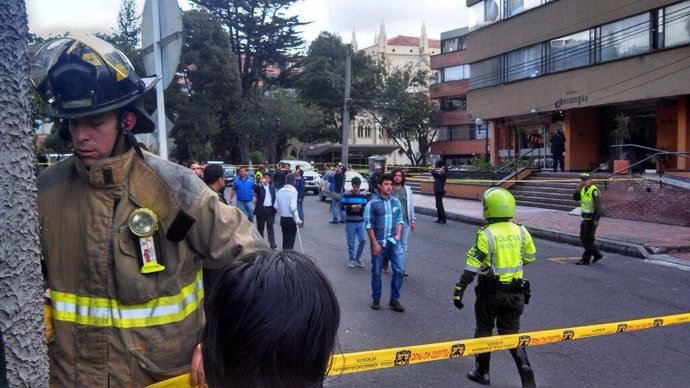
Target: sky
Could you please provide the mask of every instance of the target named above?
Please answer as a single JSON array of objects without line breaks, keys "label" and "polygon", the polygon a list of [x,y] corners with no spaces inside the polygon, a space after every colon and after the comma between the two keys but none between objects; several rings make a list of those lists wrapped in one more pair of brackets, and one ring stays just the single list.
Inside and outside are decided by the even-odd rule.
[{"label": "sky", "polygon": [[[308,42],[316,38],[321,31],[328,31],[340,35],[344,42],[350,43],[354,28],[359,49],[372,45],[382,20],[385,24],[386,34],[389,39],[397,35],[420,36],[422,23],[426,24],[428,38],[439,39],[441,32],[448,31],[467,25],[466,0],[298,0],[287,13],[299,16],[301,21],[313,22],[302,28],[303,38]],[[69,31],[74,35],[98,32],[111,33],[115,26],[121,0],[26,0],[30,32],[46,38],[50,34],[56,35]],[[187,0],[177,0],[183,10],[192,8],[191,3]],[[137,0],[139,11],[143,10],[144,0]]]}]

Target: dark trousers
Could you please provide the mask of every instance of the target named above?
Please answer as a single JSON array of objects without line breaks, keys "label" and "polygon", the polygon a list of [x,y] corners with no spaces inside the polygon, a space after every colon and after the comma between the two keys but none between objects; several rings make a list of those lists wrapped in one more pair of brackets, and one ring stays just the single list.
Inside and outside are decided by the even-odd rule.
[{"label": "dark trousers", "polygon": [[582,220],[580,227],[580,236],[581,242],[585,250],[581,258],[585,261],[590,261],[591,257],[599,258],[602,256],[598,249],[596,248],[595,243],[595,235],[597,227],[594,223],[594,220]]},{"label": "dark trousers", "polygon": [[[520,318],[524,309],[524,294],[520,293],[512,293],[504,291],[496,291],[493,293],[483,293],[477,292],[477,298],[475,304],[475,317],[476,321],[475,338],[487,337],[492,336],[493,330],[495,326],[499,335],[514,334],[519,332],[520,324]],[[491,353],[480,353],[475,356],[477,367],[477,373],[482,374],[488,373],[489,369]],[[523,363],[529,365],[525,349],[510,349],[510,352],[519,368]],[[477,285],[477,290],[481,287]]]},{"label": "dark trousers", "polygon": [[293,249],[295,241],[297,231],[297,227],[296,223],[292,217],[281,217],[280,221],[283,241],[282,246],[283,249]]},{"label": "dark trousers", "polygon": [[563,173],[564,171],[564,156],[562,152],[560,153],[554,153],[552,154],[553,164],[553,171],[555,172],[559,169],[559,165],[560,165],[560,169]]},{"label": "dark trousers", "polygon": [[445,194],[445,192],[435,192],[435,203],[437,211],[437,216],[440,221],[446,221],[446,215],[443,203],[443,198]]},{"label": "dark trousers", "polygon": [[256,222],[257,228],[262,237],[264,236],[264,225],[268,233],[268,239],[271,247],[275,247],[276,245],[275,241],[274,228],[273,228],[275,220],[275,212],[272,208],[262,207],[256,207],[255,213],[256,217]]}]

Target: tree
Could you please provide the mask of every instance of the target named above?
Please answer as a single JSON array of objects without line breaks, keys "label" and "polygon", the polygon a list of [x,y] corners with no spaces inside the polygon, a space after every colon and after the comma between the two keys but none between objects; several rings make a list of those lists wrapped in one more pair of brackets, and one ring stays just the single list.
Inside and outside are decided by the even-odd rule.
[{"label": "tree", "polygon": [[171,155],[178,160],[183,161],[194,159],[205,160],[212,157],[224,160],[237,160],[241,158],[236,146],[240,131],[233,119],[235,112],[239,112],[241,106],[239,76],[234,58],[231,54],[228,37],[221,24],[214,16],[205,11],[191,10],[183,14],[184,35],[182,52],[178,71],[183,74],[182,85],[176,84],[166,90],[166,113],[175,123],[170,135],[175,139],[176,146]]},{"label": "tree", "polygon": [[[323,31],[311,45],[308,54],[302,63],[303,71],[295,77],[293,82],[303,99],[320,107],[329,117],[328,125],[333,128],[339,128],[342,121],[342,115],[345,81],[345,64],[348,46],[343,44],[341,38]],[[352,100],[361,103],[370,104],[382,87],[383,68],[379,63],[375,62],[363,52],[359,51],[353,54],[352,58],[351,95]],[[354,104],[350,111],[352,118],[360,111],[360,104]]]},{"label": "tree", "polygon": [[5,346],[4,351],[8,367],[8,379],[11,386],[48,386],[48,363],[42,307],[43,299],[43,282],[40,265],[41,257],[34,171],[35,158],[32,146],[33,130],[30,120],[29,85],[29,55],[27,43],[28,27],[24,0],[7,0],[0,9],[0,100],[0,159],[5,162],[0,174],[0,246],[2,264],[0,268],[0,326]]},{"label": "tree", "polygon": [[141,15],[136,14],[136,0],[122,0],[117,20],[117,28],[113,30],[112,34],[95,33],[96,36],[114,45],[123,51],[124,54],[129,58],[133,65],[137,74],[145,74],[142,55],[139,47],[141,30]]},{"label": "tree", "polygon": [[241,78],[242,92],[242,97],[249,97],[253,90],[270,81],[264,70],[267,65],[273,65],[284,66],[289,51],[303,46],[304,42],[299,36],[296,28],[308,24],[300,22],[297,16],[287,17],[283,12],[298,0],[192,0],[192,2],[204,8],[218,17],[227,28],[229,33],[231,48],[235,56]]},{"label": "tree", "polygon": [[432,79],[431,71],[426,70],[414,69],[412,65],[408,65],[402,68],[394,68],[386,75],[383,90],[372,106],[372,113],[385,131],[402,149],[416,167],[426,162],[431,143],[437,132],[436,119],[437,107],[430,101],[427,91]]}]

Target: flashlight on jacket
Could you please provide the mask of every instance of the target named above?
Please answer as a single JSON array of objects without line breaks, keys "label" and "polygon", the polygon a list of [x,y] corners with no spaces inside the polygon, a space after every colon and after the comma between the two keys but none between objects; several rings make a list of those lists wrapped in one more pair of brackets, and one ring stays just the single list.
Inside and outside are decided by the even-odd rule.
[{"label": "flashlight on jacket", "polygon": [[140,272],[145,274],[159,272],[166,268],[159,263],[155,246],[154,235],[158,228],[158,221],[157,216],[152,210],[145,208],[138,208],[133,211],[130,217],[128,226],[131,232],[138,237],[140,250],[139,250],[141,262]]}]

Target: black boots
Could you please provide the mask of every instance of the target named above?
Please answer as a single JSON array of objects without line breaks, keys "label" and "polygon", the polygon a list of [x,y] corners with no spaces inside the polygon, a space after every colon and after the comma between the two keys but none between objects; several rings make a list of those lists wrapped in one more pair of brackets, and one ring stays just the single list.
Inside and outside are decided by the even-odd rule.
[{"label": "black boots", "polygon": [[467,378],[477,383],[484,385],[490,385],[490,380],[489,369],[490,363],[491,353],[482,353],[475,356],[476,361],[476,365],[475,370],[467,373]]},{"label": "black boots", "polygon": [[534,378],[534,374],[529,363],[526,352],[524,348],[521,347],[516,349],[511,349],[510,352],[514,360],[519,372],[523,388],[536,388],[536,383]]}]

